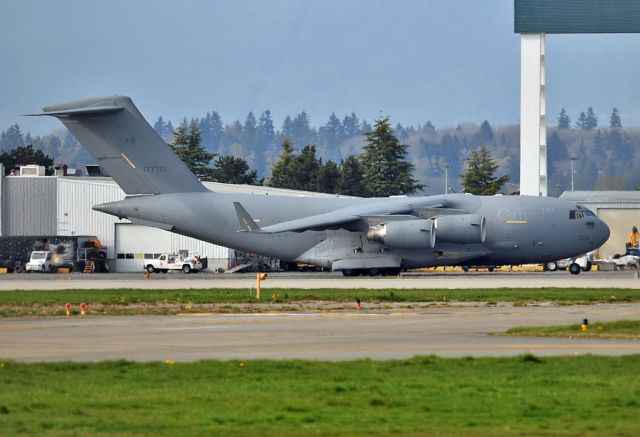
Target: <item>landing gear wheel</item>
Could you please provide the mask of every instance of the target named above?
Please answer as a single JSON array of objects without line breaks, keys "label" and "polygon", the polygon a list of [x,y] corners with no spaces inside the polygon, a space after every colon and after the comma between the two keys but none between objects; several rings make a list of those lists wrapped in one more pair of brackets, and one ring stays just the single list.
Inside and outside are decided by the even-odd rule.
[{"label": "landing gear wheel", "polygon": [[491,266],[487,268],[488,272],[493,272],[495,269],[495,267],[493,266]]},{"label": "landing gear wheel", "polygon": [[469,267],[467,266],[462,266],[462,269],[465,273],[469,271]]},{"label": "landing gear wheel", "polygon": [[154,273],[155,271],[155,269],[151,264],[146,267],[146,271],[149,273]]},{"label": "landing gear wheel", "polygon": [[545,263],[545,269],[548,271],[556,271],[558,268],[557,263],[553,261],[552,261]]},{"label": "landing gear wheel", "polygon": [[168,269],[163,269],[160,271],[164,274],[168,273]]},{"label": "landing gear wheel", "polygon": [[343,276],[348,277],[352,277],[357,275],[356,271],[349,269],[345,269],[347,270],[342,270],[342,272]]},{"label": "landing gear wheel", "polygon": [[593,265],[589,260],[586,264],[586,265],[583,269],[582,267],[582,271],[587,272],[592,270]]},{"label": "landing gear wheel", "polygon": [[576,275],[580,273],[581,271],[581,267],[576,263],[572,263],[571,265],[570,263],[569,269],[570,273]]},{"label": "landing gear wheel", "polygon": [[191,269],[190,265],[186,264],[184,266],[183,264],[182,271],[186,274],[187,274],[191,273]]},{"label": "landing gear wheel", "polygon": [[376,276],[380,275],[380,269],[376,268],[370,268],[369,270],[368,268],[367,274],[370,276]]}]

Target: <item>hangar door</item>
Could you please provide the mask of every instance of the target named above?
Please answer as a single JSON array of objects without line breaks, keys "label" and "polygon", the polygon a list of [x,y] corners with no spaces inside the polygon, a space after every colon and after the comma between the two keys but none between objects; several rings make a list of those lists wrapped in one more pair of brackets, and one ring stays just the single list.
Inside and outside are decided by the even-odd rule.
[{"label": "hangar door", "polygon": [[627,241],[633,225],[640,227],[640,211],[637,209],[608,209],[600,208],[597,215],[601,219],[609,226],[611,233],[609,240],[601,247],[600,252],[601,259],[607,258],[617,254],[623,254],[625,250],[625,245]]},{"label": "hangar door", "polygon": [[115,234],[116,272],[142,272],[144,259],[163,253],[169,252],[171,248],[171,234],[163,230],[138,225],[122,223],[115,224]]}]

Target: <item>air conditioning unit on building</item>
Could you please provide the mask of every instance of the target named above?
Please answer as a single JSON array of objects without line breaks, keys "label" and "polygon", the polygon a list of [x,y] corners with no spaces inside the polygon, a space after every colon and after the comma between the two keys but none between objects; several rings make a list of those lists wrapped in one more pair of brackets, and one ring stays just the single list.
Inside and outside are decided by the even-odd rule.
[{"label": "air conditioning unit on building", "polygon": [[25,166],[20,166],[20,176],[45,176],[45,168],[44,166],[32,165],[27,165]]}]

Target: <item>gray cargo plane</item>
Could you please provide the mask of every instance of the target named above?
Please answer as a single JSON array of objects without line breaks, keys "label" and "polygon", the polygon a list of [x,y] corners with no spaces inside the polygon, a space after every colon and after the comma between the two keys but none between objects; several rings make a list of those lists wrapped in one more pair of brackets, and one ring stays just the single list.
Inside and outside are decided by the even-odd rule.
[{"label": "gray cargo plane", "polygon": [[592,251],[602,245],[609,237],[609,228],[589,210],[560,199],[528,196],[478,196],[467,194],[452,194],[432,196],[376,198],[330,197],[297,197],[220,193],[209,191],[155,132],[128,97],[115,96],[81,100],[45,107],[42,114],[59,118],[127,194],[124,200],[94,206],[95,210],[130,220],[134,223],[158,228],[228,247],[294,262],[307,263],[343,272],[346,276],[361,274],[396,274],[403,269],[456,265],[507,265],[553,261]]}]

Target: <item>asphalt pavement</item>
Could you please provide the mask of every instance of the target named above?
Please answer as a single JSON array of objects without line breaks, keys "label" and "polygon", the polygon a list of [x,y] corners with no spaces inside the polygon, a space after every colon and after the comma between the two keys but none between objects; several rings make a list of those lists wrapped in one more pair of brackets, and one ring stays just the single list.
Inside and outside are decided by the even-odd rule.
[{"label": "asphalt pavement", "polygon": [[592,322],[625,319],[640,320],[640,304],[601,304],[574,306],[535,306],[461,307],[377,311],[339,312],[181,315],[175,316],[113,316],[0,319],[0,358],[30,361],[93,361],[109,359],[193,361],[203,359],[292,359],[347,360],[360,358],[391,359],[433,354],[449,357],[474,356],[504,356],[532,353],[543,356],[584,354],[615,355],[640,353],[640,341],[606,340],[590,340],[571,338],[512,337],[496,335],[512,327],[565,324],[575,324],[577,333],[583,317]]}]

